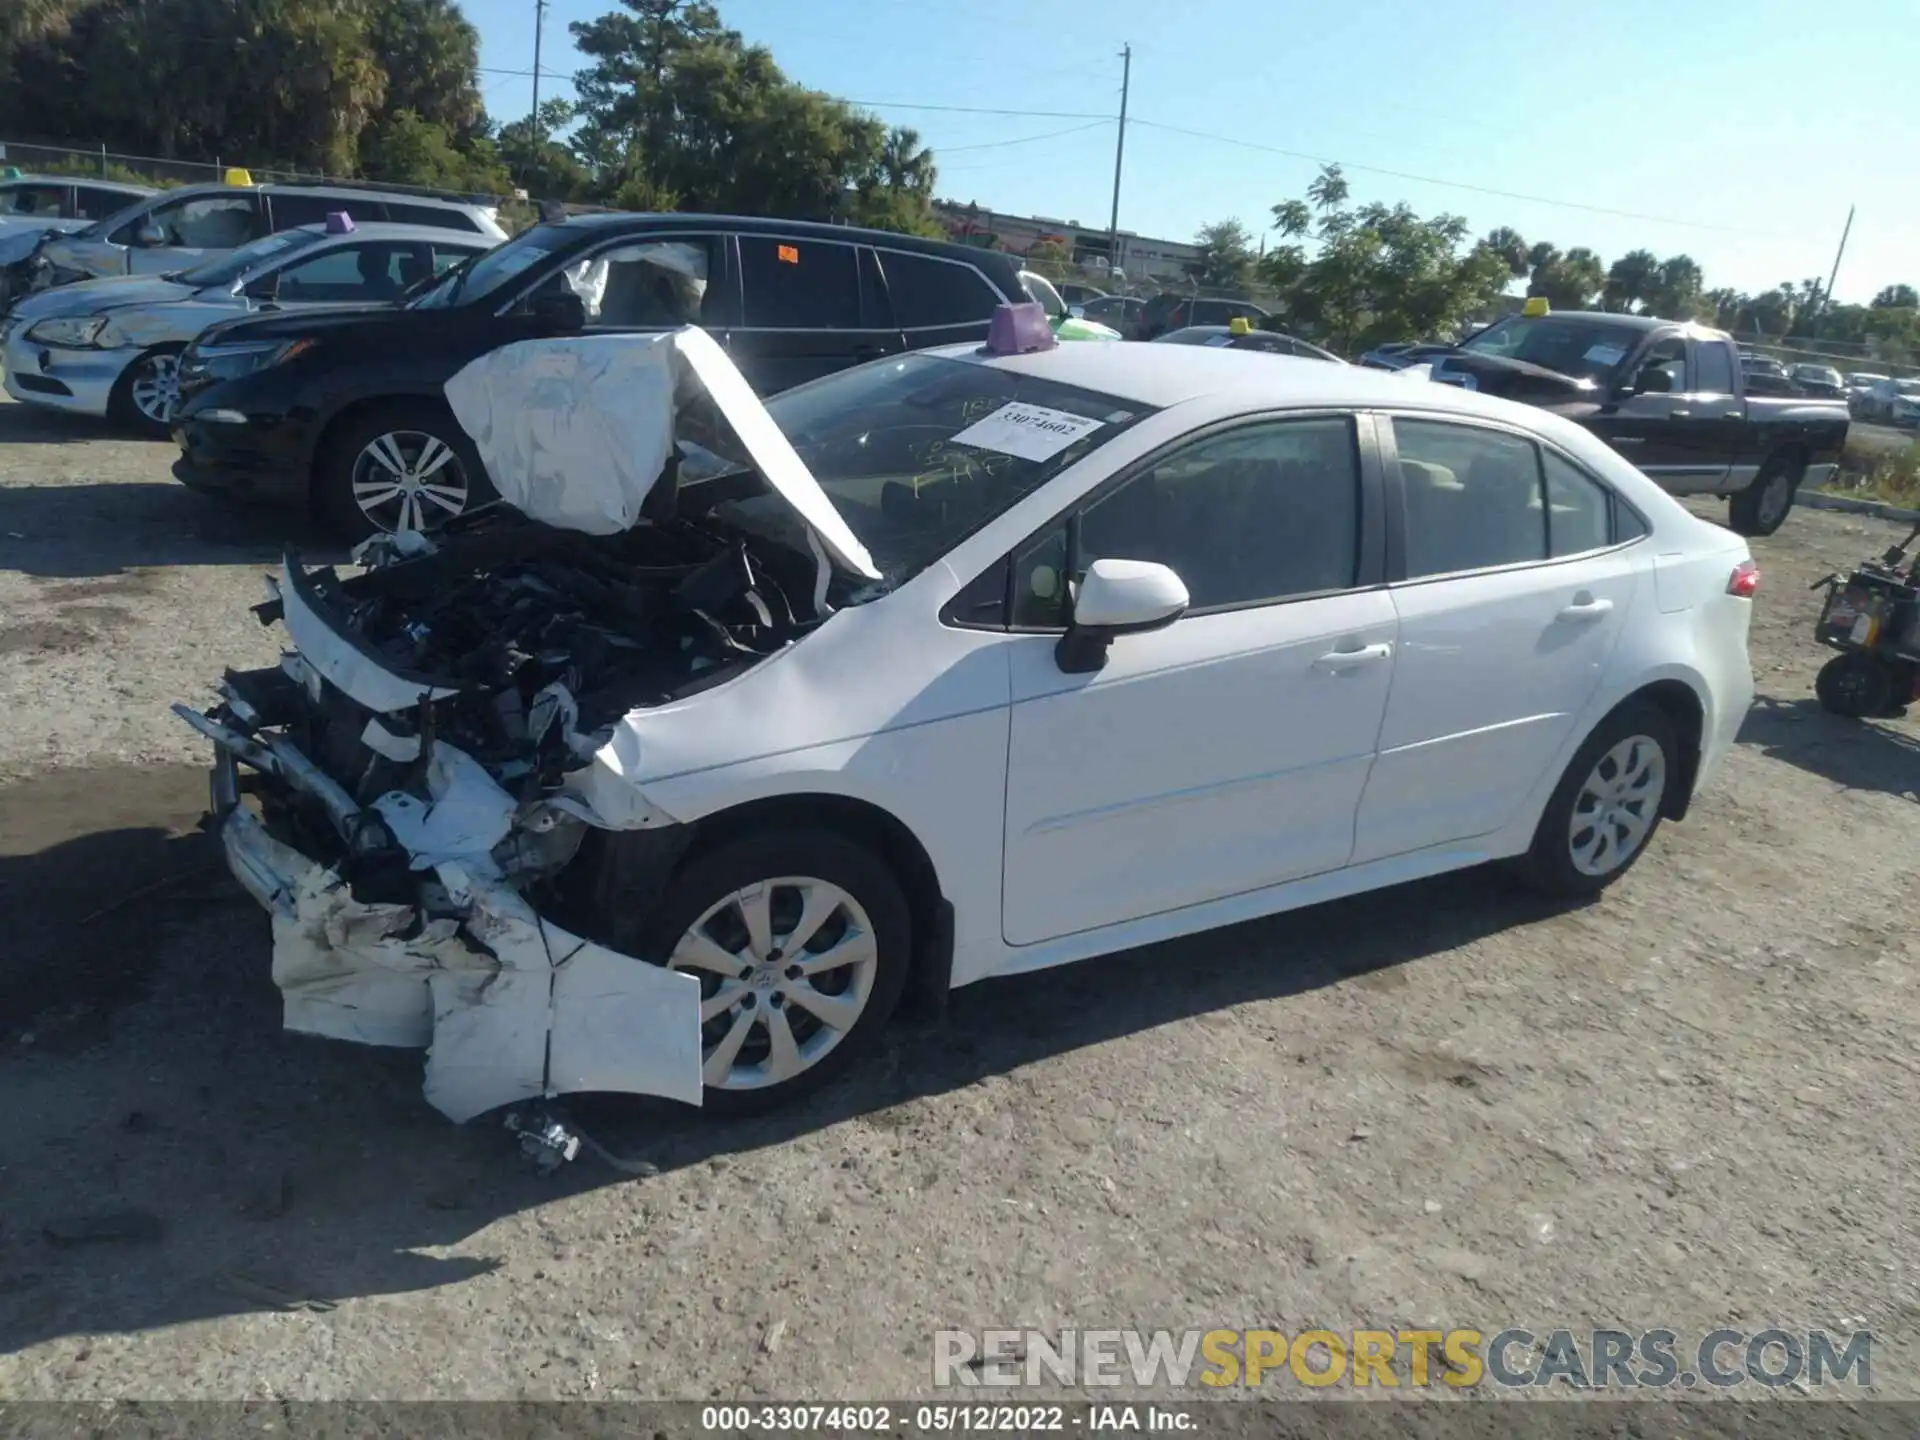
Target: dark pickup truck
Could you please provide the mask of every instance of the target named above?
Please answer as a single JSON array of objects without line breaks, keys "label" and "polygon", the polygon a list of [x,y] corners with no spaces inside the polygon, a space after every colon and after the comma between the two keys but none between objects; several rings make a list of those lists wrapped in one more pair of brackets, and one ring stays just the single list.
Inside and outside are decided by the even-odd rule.
[{"label": "dark pickup truck", "polygon": [[1690,324],[1610,313],[1565,312],[1510,315],[1438,354],[1421,357],[1433,379],[1554,411],[1591,430],[1671,493],[1727,495],[1730,526],[1743,535],[1770,535],[1785,521],[1801,483],[1829,479],[1839,459],[1850,421],[1843,401],[1756,393],[1749,390],[1734,340],[1721,332]]}]

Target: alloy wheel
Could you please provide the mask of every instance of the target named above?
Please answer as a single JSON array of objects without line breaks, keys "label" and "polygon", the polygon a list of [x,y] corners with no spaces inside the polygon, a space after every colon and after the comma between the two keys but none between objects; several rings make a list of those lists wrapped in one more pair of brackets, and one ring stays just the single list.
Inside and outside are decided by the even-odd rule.
[{"label": "alloy wheel", "polygon": [[1569,826],[1570,855],[1574,867],[1583,874],[1596,877],[1609,875],[1629,862],[1645,842],[1658,816],[1666,781],[1665,752],[1659,743],[1647,735],[1633,735],[1619,741],[1602,755],[1576,795]]},{"label": "alloy wheel", "polygon": [[468,507],[470,491],[468,478],[455,449],[437,436],[424,432],[397,429],[377,436],[363,447],[352,466],[351,485],[354,501],[369,523],[381,531],[427,530],[462,513]]},{"label": "alloy wheel", "polygon": [[858,901],[841,887],[815,878],[785,875],[736,890],[713,905],[685,932],[667,960],[668,968],[695,973],[700,980],[704,1083],[712,1089],[758,1090],[789,1081],[815,1065],[848,1037],[867,1007],[878,971],[878,949],[872,924]]},{"label": "alloy wheel", "polygon": [[129,396],[136,410],[142,418],[154,425],[164,427],[170,424],[179,406],[179,360],[176,354],[164,353],[147,356],[138,362],[129,387]]}]

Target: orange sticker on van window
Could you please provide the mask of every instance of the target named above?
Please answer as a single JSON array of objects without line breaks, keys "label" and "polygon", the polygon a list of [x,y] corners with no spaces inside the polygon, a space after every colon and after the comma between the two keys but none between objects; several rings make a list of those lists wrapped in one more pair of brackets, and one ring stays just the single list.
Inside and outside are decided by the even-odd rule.
[{"label": "orange sticker on van window", "polygon": [[777,246],[777,260],[782,263],[799,264],[799,252],[797,246],[781,244]]}]

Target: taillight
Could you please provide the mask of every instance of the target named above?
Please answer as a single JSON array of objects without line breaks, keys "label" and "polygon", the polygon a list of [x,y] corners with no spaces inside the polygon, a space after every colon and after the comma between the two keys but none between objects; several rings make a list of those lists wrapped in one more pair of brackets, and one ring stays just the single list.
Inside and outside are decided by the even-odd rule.
[{"label": "taillight", "polygon": [[1726,588],[1728,594],[1742,598],[1752,598],[1759,588],[1761,576],[1758,566],[1752,559],[1743,562],[1732,571]]}]

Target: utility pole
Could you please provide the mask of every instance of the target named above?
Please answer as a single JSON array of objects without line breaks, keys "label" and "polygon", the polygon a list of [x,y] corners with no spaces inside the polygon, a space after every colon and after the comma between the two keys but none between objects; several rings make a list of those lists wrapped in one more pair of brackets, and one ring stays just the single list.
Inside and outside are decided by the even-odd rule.
[{"label": "utility pole", "polygon": [[1130,63],[1131,49],[1130,43],[1123,45],[1123,81],[1119,117],[1109,234],[1109,269],[1119,268],[1120,256],[1118,245],[1118,214],[1128,98],[1130,85]]},{"label": "utility pole", "polygon": [[530,128],[533,145],[536,151],[540,143],[539,96],[541,64],[541,45],[544,17],[549,0],[535,0],[536,20],[532,83],[532,110],[530,118]]},{"label": "utility pole", "polygon": [[1850,205],[1849,212],[1823,298],[1820,311],[1823,316],[1830,309],[1833,286],[1837,278],[1837,272],[1843,257],[1856,207]]}]

